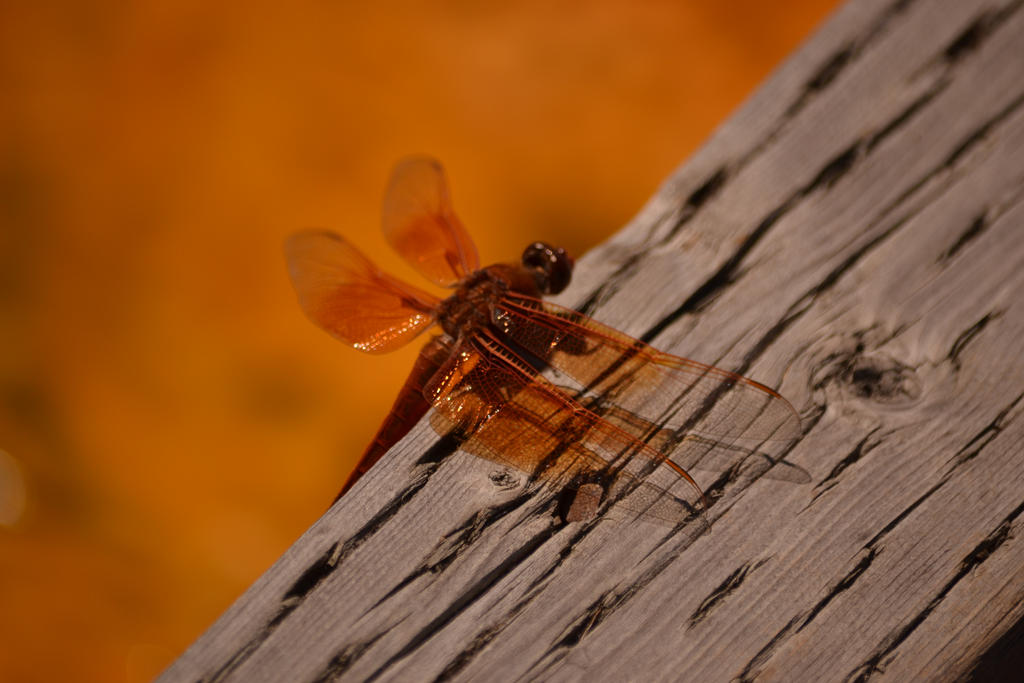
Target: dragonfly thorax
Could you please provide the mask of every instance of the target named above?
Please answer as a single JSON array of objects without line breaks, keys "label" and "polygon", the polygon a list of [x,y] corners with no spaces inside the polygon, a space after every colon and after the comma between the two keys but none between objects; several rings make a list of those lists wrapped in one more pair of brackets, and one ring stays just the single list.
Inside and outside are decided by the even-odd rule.
[{"label": "dragonfly thorax", "polygon": [[438,312],[438,321],[444,332],[454,339],[462,338],[489,324],[497,304],[510,287],[509,282],[489,269],[482,269],[467,277],[458,287],[454,294],[441,302]]}]

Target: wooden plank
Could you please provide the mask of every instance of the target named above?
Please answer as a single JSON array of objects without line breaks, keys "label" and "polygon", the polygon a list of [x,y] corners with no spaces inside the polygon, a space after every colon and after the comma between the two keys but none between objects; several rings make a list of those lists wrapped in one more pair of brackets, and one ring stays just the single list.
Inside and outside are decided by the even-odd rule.
[{"label": "wooden plank", "polygon": [[161,681],[386,680],[430,679],[775,680],[957,680],[1024,615],[1024,470],[1020,466],[1024,429],[1024,64],[1022,1],[854,0],[844,7],[749,100],[614,239],[581,259],[574,285],[558,299],[661,348],[741,372],[781,390],[801,411],[804,435],[786,460],[810,474],[810,483],[794,483],[755,463],[731,472],[692,472],[713,496],[712,532],[619,517],[564,522],[544,495],[528,496],[493,474],[496,466],[457,452],[422,423],[327,513],[161,677]]}]

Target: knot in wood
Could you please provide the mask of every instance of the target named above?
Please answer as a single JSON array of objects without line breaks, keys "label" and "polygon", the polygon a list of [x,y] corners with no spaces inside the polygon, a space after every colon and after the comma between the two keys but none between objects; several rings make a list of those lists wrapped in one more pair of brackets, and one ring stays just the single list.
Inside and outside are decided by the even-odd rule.
[{"label": "knot in wood", "polygon": [[492,484],[497,488],[501,490],[511,490],[517,488],[520,483],[519,478],[511,472],[505,469],[490,472],[489,478]]},{"label": "knot in wood", "polygon": [[921,384],[914,369],[892,358],[885,356],[860,356],[851,361],[841,379],[852,393],[858,397],[885,404],[897,404],[915,402],[921,395]]}]

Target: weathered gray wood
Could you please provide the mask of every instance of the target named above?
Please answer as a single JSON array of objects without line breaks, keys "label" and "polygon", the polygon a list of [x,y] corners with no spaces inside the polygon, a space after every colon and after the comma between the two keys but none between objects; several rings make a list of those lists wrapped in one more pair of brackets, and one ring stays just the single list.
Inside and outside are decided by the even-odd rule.
[{"label": "weathered gray wood", "polygon": [[957,679],[1024,613],[1024,448],[1024,42],[1024,14],[1019,1],[855,0],[842,8],[667,184],[624,231],[580,261],[576,282],[561,300],[669,351],[740,371],[781,390],[802,413],[804,436],[786,458],[812,475],[806,485],[771,477],[755,468],[726,481],[719,472],[693,472],[715,495],[712,533],[629,519],[563,522],[542,495],[525,499],[488,478],[495,466],[460,453],[437,461],[429,456],[438,438],[423,423],[315,525],[163,676],[162,680],[490,679],[729,680]]}]

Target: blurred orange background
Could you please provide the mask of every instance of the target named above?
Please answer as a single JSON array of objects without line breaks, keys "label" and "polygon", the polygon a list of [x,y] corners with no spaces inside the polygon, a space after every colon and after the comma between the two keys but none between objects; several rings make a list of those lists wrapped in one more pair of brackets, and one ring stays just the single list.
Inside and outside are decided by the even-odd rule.
[{"label": "blurred orange background", "polygon": [[0,649],[0,680],[140,681],[150,679],[179,654],[326,509],[382,418],[412,362],[415,347],[389,357],[366,357],[334,341],[302,317],[287,278],[281,248],[285,236],[302,227],[323,226],[343,232],[388,270],[423,285],[389,253],[378,231],[379,205],[391,165],[406,153],[429,152],[446,163],[457,209],[479,246],[483,263],[516,259],[527,241],[542,238],[579,255],[628,221],[663,180],[832,9],[836,0],[639,2],[475,4],[462,2],[386,3],[94,2],[4,3],[0,13]]}]

